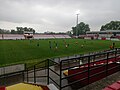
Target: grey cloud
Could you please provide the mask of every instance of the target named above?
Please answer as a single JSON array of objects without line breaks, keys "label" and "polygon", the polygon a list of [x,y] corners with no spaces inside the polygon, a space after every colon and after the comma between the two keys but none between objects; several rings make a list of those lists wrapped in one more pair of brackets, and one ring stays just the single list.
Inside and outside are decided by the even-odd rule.
[{"label": "grey cloud", "polygon": [[[46,29],[56,31],[56,32],[63,31],[71,30],[71,27],[76,25],[76,18],[75,11],[79,9],[80,11],[79,18],[79,22],[83,21],[89,24],[91,28],[91,30],[99,30],[101,25],[108,22],[112,20],[119,20],[120,18],[120,13],[119,5],[120,1],[118,0],[0,0],[0,21],[9,22],[13,23],[17,25],[25,23],[27,23],[32,26],[34,26],[37,30],[39,32],[43,32],[44,28],[46,31]],[[2,28],[2,24],[0,24],[1,29]]]}]

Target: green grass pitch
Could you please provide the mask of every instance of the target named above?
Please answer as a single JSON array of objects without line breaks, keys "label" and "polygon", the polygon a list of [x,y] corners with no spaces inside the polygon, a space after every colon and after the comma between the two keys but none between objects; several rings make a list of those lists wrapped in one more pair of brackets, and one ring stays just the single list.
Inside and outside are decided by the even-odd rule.
[{"label": "green grass pitch", "polygon": [[110,45],[112,45],[113,42],[115,42],[115,47],[120,47],[120,42],[118,41],[99,40],[91,40],[73,39],[49,39],[44,40],[0,40],[0,66],[13,64],[24,63],[30,64],[40,62],[38,61],[44,60],[48,58],[50,58],[66,56],[77,54],[83,54],[85,53],[99,51],[109,49]]}]

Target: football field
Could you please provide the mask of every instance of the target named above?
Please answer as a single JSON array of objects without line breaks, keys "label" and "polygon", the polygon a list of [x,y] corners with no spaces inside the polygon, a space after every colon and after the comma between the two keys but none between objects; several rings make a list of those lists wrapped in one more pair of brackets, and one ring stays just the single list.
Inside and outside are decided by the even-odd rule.
[{"label": "football field", "polygon": [[120,47],[120,42],[118,41],[99,40],[93,40],[75,39],[47,39],[45,40],[0,40],[0,66],[13,64],[24,63],[31,64],[36,63],[40,61],[44,60],[48,58],[52,58],[59,57],[67,56],[77,54],[83,54],[91,52],[100,51],[109,49],[110,45],[112,45],[114,41],[115,45],[115,47]]}]

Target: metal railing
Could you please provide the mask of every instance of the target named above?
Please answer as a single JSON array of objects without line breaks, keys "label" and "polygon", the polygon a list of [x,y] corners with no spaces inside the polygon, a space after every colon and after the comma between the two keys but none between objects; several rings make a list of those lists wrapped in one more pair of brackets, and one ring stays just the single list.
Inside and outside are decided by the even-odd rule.
[{"label": "metal railing", "polygon": [[[4,69],[4,73],[1,74],[0,76],[0,86],[8,86],[8,85],[11,85],[15,83],[24,82],[24,73],[26,68],[26,64],[23,65],[22,66],[23,69],[21,69],[21,67],[18,68],[18,67],[14,67],[17,66],[17,64],[16,65],[12,65],[12,66],[0,67]],[[11,70],[11,67],[13,68],[13,70]],[[9,70],[11,70],[10,72]],[[19,66],[20,66],[20,65]],[[10,68],[9,67],[10,67]],[[1,69],[2,70],[2,69]]]},{"label": "metal railing", "polygon": [[[93,54],[82,56],[75,58],[71,58],[59,61],[61,62],[59,63],[55,63],[59,65],[59,73],[55,73],[57,72],[55,71],[49,67],[48,74],[49,80],[48,78],[48,83],[49,85],[49,81],[52,80],[59,89],[60,90],[61,90],[69,86],[76,85],[74,84],[79,83],[85,80],[87,80],[87,84],[83,86],[85,86],[88,85],[96,81],[92,81],[93,78],[99,75],[103,75],[104,77],[99,78],[101,79],[110,75],[111,74],[116,73],[114,72],[120,71],[120,64],[119,64],[116,66],[111,67],[111,68],[109,67],[110,63],[116,63],[120,62],[120,57],[119,59],[120,53],[120,49],[115,49],[113,50],[108,51],[101,53]],[[75,73],[69,75],[69,70],[71,70],[75,67],[78,67],[79,68],[84,66],[85,68],[87,64],[87,69],[84,71],[83,71]],[[86,72],[88,74],[87,77],[80,79],[70,82],[70,79],[78,75],[83,74],[83,76]],[[59,83],[56,82],[56,79],[55,81],[53,77],[52,79],[49,73],[52,72],[56,74],[59,78]],[[91,74],[92,71],[98,68],[103,68],[103,66],[105,67],[104,71],[101,71],[92,75]],[[65,76],[64,78],[63,72],[66,70],[68,70],[68,76]],[[64,84],[64,81],[65,79],[68,80],[68,83]],[[54,61],[49,59],[49,63],[50,61],[54,62]],[[111,61],[111,59],[114,59],[114,61]],[[99,62],[100,64],[96,64]],[[104,62],[104,63],[100,63],[102,62]],[[94,68],[91,67],[95,66],[94,67]],[[103,74],[104,72],[105,74],[105,75]],[[83,63],[80,63],[81,62]]]}]

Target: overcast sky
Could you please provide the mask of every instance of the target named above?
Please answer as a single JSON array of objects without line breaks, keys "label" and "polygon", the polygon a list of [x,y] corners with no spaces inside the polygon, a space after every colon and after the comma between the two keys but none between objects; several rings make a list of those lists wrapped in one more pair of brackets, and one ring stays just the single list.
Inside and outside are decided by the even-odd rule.
[{"label": "overcast sky", "polygon": [[79,22],[84,22],[88,24],[89,24],[91,31],[96,31],[100,29],[101,25],[103,25],[113,20],[120,20],[120,0],[0,0],[0,28],[7,29],[14,29],[18,26],[26,27],[30,27],[34,28],[37,32],[43,32],[47,31],[60,32],[70,31],[72,27],[76,25],[76,11],[80,10],[79,15]]}]

